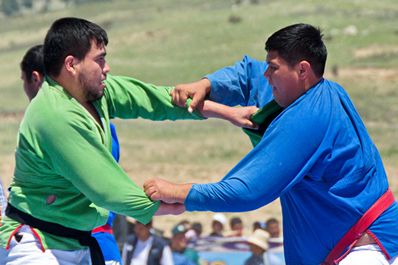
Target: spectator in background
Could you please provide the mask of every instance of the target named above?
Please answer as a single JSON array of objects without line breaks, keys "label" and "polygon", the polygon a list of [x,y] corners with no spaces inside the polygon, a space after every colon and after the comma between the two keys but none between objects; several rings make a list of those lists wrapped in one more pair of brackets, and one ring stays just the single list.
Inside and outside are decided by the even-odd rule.
[{"label": "spectator in background", "polygon": [[216,213],[213,217],[211,227],[212,225],[212,230],[209,236],[216,237],[223,237],[223,235],[224,225],[225,225],[227,220],[224,214],[220,213]]},{"label": "spectator in background", "polygon": [[253,232],[258,229],[262,229],[265,230],[265,223],[260,221],[255,221],[257,222],[254,222],[252,226],[252,230]]},{"label": "spectator in background", "polygon": [[134,223],[134,231],[135,233],[128,236],[126,242],[123,247],[122,257],[122,261],[124,265],[173,265],[173,259],[170,247],[169,247],[167,242],[161,237],[152,233],[151,234],[152,226],[152,220],[146,225],[134,220],[128,216],[127,220],[132,223]]},{"label": "spectator in background", "polygon": [[269,218],[266,222],[265,226],[265,230],[269,233],[269,237],[270,236],[268,240],[269,248],[273,248],[283,246],[283,236],[282,238],[281,233],[280,222],[275,218]]},{"label": "spectator in background", "polygon": [[191,228],[191,224],[189,220],[185,219],[184,219],[180,221],[179,224],[184,225],[185,229],[188,230]]},{"label": "spectator in background", "polygon": [[[0,227],[2,224],[2,219],[5,213],[6,202],[6,198],[1,179],[0,177]],[[5,258],[7,254],[5,248],[0,247],[0,261],[5,259],[3,258]]]},{"label": "spectator in background", "polygon": [[283,242],[283,238],[281,235],[281,229],[279,220],[277,218],[271,217],[266,221],[265,226],[265,231],[267,231],[269,235],[268,242],[269,251],[264,255],[264,259],[269,261],[269,264],[276,265],[284,265],[285,263]]},{"label": "spectator in background", "polygon": [[200,222],[193,222],[190,229],[186,232],[186,238],[187,238],[189,242],[194,242],[200,238],[203,230],[202,225]]},{"label": "spectator in background", "polygon": [[268,233],[261,229],[257,229],[247,240],[249,244],[252,255],[246,260],[244,264],[247,265],[266,265],[264,262],[264,254],[268,248],[267,245]]},{"label": "spectator in background", "polygon": [[21,78],[23,82],[23,86],[25,93],[30,101],[36,96],[39,90],[43,83],[44,79],[45,72],[43,58],[43,45],[35,45],[28,50],[25,54],[20,64],[21,72]]},{"label": "spectator in background", "polygon": [[203,231],[203,228],[201,223],[199,222],[193,222],[191,227],[193,227],[191,228],[195,231],[197,238],[200,238]]},{"label": "spectator in background", "polygon": [[269,218],[266,222],[265,230],[268,232],[271,238],[278,238],[281,236],[280,229],[280,225],[279,221],[275,218]]},{"label": "spectator in background", "polygon": [[185,234],[186,234],[187,230],[184,224],[178,223],[172,230],[172,235],[170,243],[173,255],[173,260],[175,265],[199,265],[199,256],[196,250],[187,247],[188,241]]},{"label": "spectator in background", "polygon": [[6,204],[7,198],[6,200],[5,190],[3,189],[3,185],[1,179],[0,180],[0,225],[1,227],[2,217],[3,217],[5,213]]},{"label": "spectator in background", "polygon": [[237,217],[234,217],[230,219],[230,228],[232,232],[229,236],[232,237],[242,237],[243,235],[243,223],[241,218]]},{"label": "spectator in background", "polygon": [[[127,234],[128,235],[132,233],[129,233],[128,228],[129,224],[126,219],[126,216],[118,215],[114,218],[112,229],[113,227],[113,234],[117,243],[118,248],[120,254],[122,251],[124,243],[125,244],[127,238]],[[133,234],[133,229],[132,232]]]}]

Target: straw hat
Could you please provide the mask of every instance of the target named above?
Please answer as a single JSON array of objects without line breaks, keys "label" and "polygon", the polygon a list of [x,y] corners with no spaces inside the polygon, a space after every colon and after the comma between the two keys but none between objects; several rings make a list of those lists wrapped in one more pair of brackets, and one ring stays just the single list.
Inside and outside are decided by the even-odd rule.
[{"label": "straw hat", "polygon": [[268,248],[268,241],[267,243],[268,237],[268,233],[265,231],[261,229],[256,229],[254,233],[249,237],[247,241],[265,250],[269,249]]}]

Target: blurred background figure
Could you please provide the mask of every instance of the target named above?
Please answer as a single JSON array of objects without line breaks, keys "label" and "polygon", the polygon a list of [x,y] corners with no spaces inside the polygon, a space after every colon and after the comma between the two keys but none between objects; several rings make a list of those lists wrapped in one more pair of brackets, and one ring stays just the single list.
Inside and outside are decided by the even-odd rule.
[{"label": "blurred background figure", "polygon": [[242,237],[243,235],[243,228],[244,228],[242,219],[239,217],[232,217],[230,220],[230,224],[231,234],[228,236],[233,237]]},{"label": "blurred background figure", "polygon": [[254,232],[247,240],[249,244],[252,255],[245,261],[244,265],[269,265],[269,263],[264,263],[264,254],[266,251],[268,247],[268,233],[261,229],[258,229],[254,231]]},{"label": "blurred background figure", "polygon": [[126,220],[126,216],[118,215],[117,214],[113,221],[113,227],[112,225],[113,230],[113,234],[117,243],[117,246],[119,250],[119,253],[121,253],[124,245],[129,234],[134,234],[134,230],[133,227],[129,227],[129,226],[133,226]]},{"label": "blurred background figure", "polygon": [[4,190],[1,179],[0,180],[0,227],[1,225],[2,218],[5,214],[5,211],[7,199],[5,194],[5,190]]},{"label": "blurred background figure", "polygon": [[265,222],[257,221],[255,221],[252,226],[252,232],[253,232],[258,229],[266,230],[265,229]]},{"label": "blurred background figure", "polygon": [[187,230],[184,224],[178,223],[172,230],[172,235],[170,245],[172,251],[174,264],[177,265],[199,265],[199,256],[197,251],[187,246],[188,242],[186,235]]},{"label": "blurred background figure", "polygon": [[152,221],[145,225],[137,221],[132,218],[128,217],[127,221],[134,224],[134,234],[128,235],[126,242],[123,247],[122,256],[122,263],[125,265],[173,265],[173,259],[170,247],[169,247],[167,242],[161,237],[155,234],[151,233],[152,225]]},{"label": "blurred background figure", "polygon": [[278,220],[279,219],[273,218],[269,218],[266,222],[266,230],[269,234],[271,238],[277,238],[281,236],[280,224]]},{"label": "blurred background figure", "polygon": [[223,237],[224,224],[225,225],[227,221],[227,220],[224,214],[220,213],[216,213],[213,217],[211,227],[212,230],[209,236],[216,237]]},{"label": "blurred background figure", "polygon": [[[6,200],[7,200],[6,197],[1,180],[0,178],[0,227],[2,224],[2,219],[5,214]],[[1,247],[0,248],[0,261],[4,260],[7,254],[5,249]]]},{"label": "blurred background figure", "polygon": [[27,51],[22,60],[20,64],[21,72],[21,77],[23,84],[24,90],[30,102],[35,96],[36,96],[44,80],[45,71],[44,67],[43,58],[43,45],[37,45],[32,47]]},{"label": "blurred background figure", "polygon": [[269,237],[268,241],[269,245],[269,248],[278,247],[283,245],[283,238],[281,235],[281,229],[279,220],[275,218],[269,218],[266,222],[265,226],[265,230],[268,232],[270,237]]},{"label": "blurred background figure", "polygon": [[187,231],[185,235],[189,242],[194,242],[200,239],[201,235],[203,231],[203,228],[201,223],[199,222],[193,222],[190,229]]},{"label": "blurred background figure", "polygon": [[266,221],[265,225],[265,229],[268,233],[269,234],[268,243],[268,250],[265,254],[264,256],[264,260],[269,262],[264,264],[280,265],[284,265],[285,263],[284,252],[283,242],[283,238],[281,234],[281,228],[279,220],[275,218],[270,218]]}]

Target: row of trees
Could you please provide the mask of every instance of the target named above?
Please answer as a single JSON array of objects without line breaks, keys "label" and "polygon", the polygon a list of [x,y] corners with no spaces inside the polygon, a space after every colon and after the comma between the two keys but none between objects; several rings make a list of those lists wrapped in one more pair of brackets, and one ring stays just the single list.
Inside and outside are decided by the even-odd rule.
[{"label": "row of trees", "polygon": [[[95,0],[1,0],[1,8],[0,12],[1,12],[6,16],[11,16],[20,14],[26,12],[46,12],[50,10],[52,5],[56,4],[66,6],[77,5],[86,3],[91,2],[95,2]],[[104,1],[111,1],[109,0],[101,0]]]}]

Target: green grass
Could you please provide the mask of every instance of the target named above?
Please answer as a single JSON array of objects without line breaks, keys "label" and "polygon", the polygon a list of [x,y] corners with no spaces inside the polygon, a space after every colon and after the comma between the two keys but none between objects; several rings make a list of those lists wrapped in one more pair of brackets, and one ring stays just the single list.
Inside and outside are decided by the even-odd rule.
[{"label": "green grass", "polygon": [[[249,5],[233,6],[231,0],[151,0],[114,0],[64,9],[56,12],[7,18],[0,18],[0,80],[0,117],[10,113],[23,112],[28,102],[23,92],[20,78],[19,63],[26,49],[35,44],[41,43],[49,26],[55,19],[66,16],[83,17],[104,26],[109,34],[108,59],[112,73],[133,76],[144,81],[157,84],[174,84],[193,81],[212,71],[241,59],[245,53],[259,59],[265,58],[264,42],[271,33],[284,26],[300,22],[310,23],[323,28],[328,51],[327,76],[332,76],[329,70],[338,65],[339,75],[333,78],[344,86],[350,94],[384,159],[391,172],[398,172],[398,131],[398,91],[398,2],[394,0],[375,1],[371,0],[348,1],[344,0],[260,1],[260,5]],[[250,148],[250,143],[240,130],[224,122],[209,121],[199,122],[177,122],[155,123],[139,120],[135,121],[116,121],[122,148],[122,165],[133,179],[140,183],[148,177],[161,176],[173,179],[204,182],[220,179]],[[0,118],[0,141],[1,177],[7,185],[12,174],[17,129],[20,116],[14,119]],[[357,33],[352,35],[346,33],[348,26],[355,26]],[[228,22],[231,16],[240,17],[240,23]]]}]

